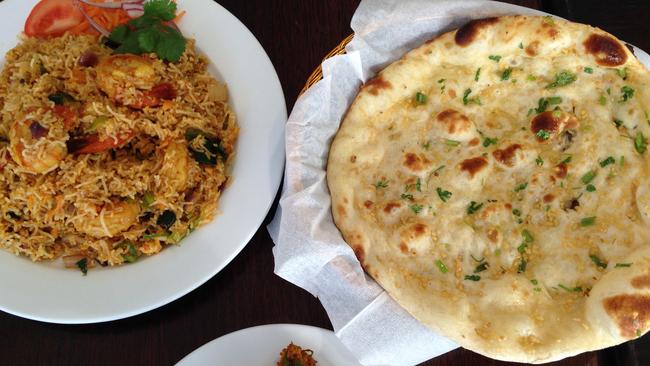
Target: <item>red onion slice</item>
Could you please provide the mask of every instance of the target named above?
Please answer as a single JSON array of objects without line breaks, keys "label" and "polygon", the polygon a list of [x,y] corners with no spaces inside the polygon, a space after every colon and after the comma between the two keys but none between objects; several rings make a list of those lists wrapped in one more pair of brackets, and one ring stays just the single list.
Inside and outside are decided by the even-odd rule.
[{"label": "red onion slice", "polygon": [[144,13],[144,7],[142,3],[138,3],[126,2],[122,4],[122,9],[126,11],[128,16],[132,18],[136,18],[142,16]]},{"label": "red onion slice", "polygon": [[126,5],[139,5],[143,7],[144,0],[132,0],[120,2],[105,2],[101,3],[88,0],[76,0],[86,4],[92,6],[103,8],[115,9],[122,8]]},{"label": "red onion slice", "polygon": [[[81,3],[92,6],[109,9],[118,9],[120,8],[124,10],[130,18],[136,18],[142,16],[144,13],[144,0],[130,0],[122,2],[109,2],[99,3],[88,0],[74,0],[75,4],[92,27],[105,37],[109,36],[110,32],[96,22],[88,15],[80,4]],[[173,21],[165,23],[180,32],[180,30],[176,24]]]},{"label": "red onion slice", "polygon": [[32,121],[32,122],[29,127],[33,139],[39,139],[47,135],[49,131],[49,130],[41,125],[36,121]]}]

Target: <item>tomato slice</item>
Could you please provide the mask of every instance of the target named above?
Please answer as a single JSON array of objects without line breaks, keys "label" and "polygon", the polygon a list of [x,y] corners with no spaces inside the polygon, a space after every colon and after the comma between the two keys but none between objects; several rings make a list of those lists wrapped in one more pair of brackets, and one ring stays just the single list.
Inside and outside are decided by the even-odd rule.
[{"label": "tomato slice", "polygon": [[60,36],[66,31],[85,21],[84,16],[73,2],[75,0],[41,0],[32,10],[25,23],[24,31],[26,35],[33,37]]}]

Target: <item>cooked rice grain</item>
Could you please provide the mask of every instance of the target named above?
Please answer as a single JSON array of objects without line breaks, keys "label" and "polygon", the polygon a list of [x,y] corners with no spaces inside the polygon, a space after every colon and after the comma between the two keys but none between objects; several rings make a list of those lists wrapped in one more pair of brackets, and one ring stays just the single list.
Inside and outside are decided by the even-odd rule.
[{"label": "cooked rice grain", "polygon": [[[134,79],[141,69],[130,75],[118,67],[100,70],[112,80],[98,80],[98,68],[106,66],[83,67],[78,65],[80,55],[91,50],[102,60],[112,60],[112,50],[103,46],[97,37],[66,35],[46,40],[29,38],[7,53],[4,68],[0,77],[0,216],[0,246],[36,261],[71,255],[80,255],[104,265],[120,265],[128,258],[131,244],[139,255],[153,255],[168,245],[179,241],[198,225],[207,223],[214,218],[221,190],[226,186],[238,131],[234,115],[227,105],[225,87],[207,73],[208,59],[195,53],[193,41],[189,41],[187,49],[179,62],[174,64],[162,62],[153,55],[127,56],[126,63],[142,61],[146,72],[154,70],[149,79]],[[200,165],[195,159],[184,133],[190,128],[199,130],[218,141],[224,152],[214,165]],[[100,152],[74,154],[70,152],[71,140],[93,136],[102,141],[112,141],[117,145]],[[166,83],[173,87],[176,96],[150,107],[147,98],[155,87]],[[160,215],[168,210],[175,214],[176,220],[167,230],[157,222]],[[58,108],[48,97],[63,92],[75,99]],[[154,202],[144,202],[147,191],[155,197]],[[35,133],[44,129],[45,135],[39,138]]]}]

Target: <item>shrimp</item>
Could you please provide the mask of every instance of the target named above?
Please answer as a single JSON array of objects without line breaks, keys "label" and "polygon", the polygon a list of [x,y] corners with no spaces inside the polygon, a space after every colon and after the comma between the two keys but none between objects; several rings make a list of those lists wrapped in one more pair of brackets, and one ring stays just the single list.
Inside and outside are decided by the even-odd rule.
[{"label": "shrimp", "polygon": [[188,179],[188,162],[189,156],[187,147],[184,142],[174,141],[167,146],[164,153],[163,164],[159,173],[161,177],[165,178],[168,187],[177,192],[183,191],[186,187]]},{"label": "shrimp", "polygon": [[95,216],[83,218],[72,223],[78,231],[96,238],[107,237],[112,237],[126,230],[137,221],[140,211],[140,207],[136,202],[122,201],[113,201],[111,204],[98,208],[98,212]]},{"label": "shrimp", "polygon": [[120,54],[107,57],[101,60],[97,67],[97,81],[99,88],[118,104],[123,104],[135,109],[142,109],[146,107],[155,107],[161,105],[163,100],[170,100],[176,98],[176,91],[171,83],[159,83],[160,79],[156,74],[152,60],[141,56]]},{"label": "shrimp", "polygon": [[14,161],[20,166],[31,173],[38,174],[45,174],[57,168],[59,164],[67,155],[67,148],[64,140],[58,140],[49,136],[49,130],[41,125],[36,121],[27,119],[20,122],[14,123],[11,127],[9,133],[9,151]]}]

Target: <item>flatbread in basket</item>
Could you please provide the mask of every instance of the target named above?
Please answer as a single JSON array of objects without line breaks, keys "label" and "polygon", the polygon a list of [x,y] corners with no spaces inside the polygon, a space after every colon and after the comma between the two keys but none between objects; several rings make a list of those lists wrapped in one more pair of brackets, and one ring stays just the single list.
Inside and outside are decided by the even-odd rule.
[{"label": "flatbread in basket", "polygon": [[650,135],[650,74],[620,40],[599,29],[550,17],[508,16],[473,21],[416,48],[366,82],[351,106],[331,146],[327,171],[334,221],[368,273],[413,316],[464,347],[496,359],[540,363],[614,345],[644,334],[650,326],[650,197],[647,140]]}]

